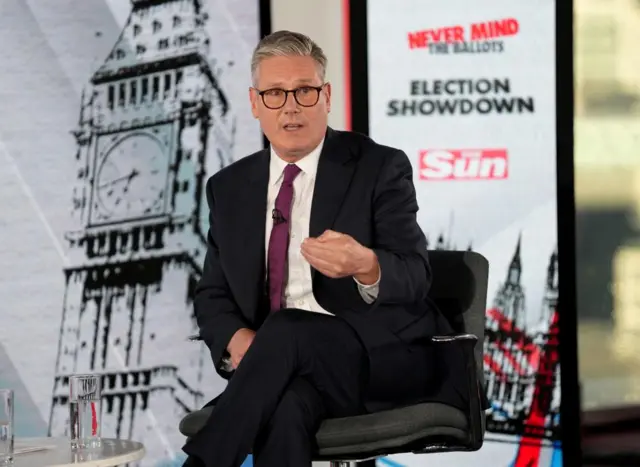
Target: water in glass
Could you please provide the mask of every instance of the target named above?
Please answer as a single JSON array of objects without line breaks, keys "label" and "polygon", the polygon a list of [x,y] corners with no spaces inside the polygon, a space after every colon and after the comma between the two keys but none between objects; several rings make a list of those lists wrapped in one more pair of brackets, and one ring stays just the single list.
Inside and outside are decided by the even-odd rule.
[{"label": "water in glass", "polygon": [[0,465],[6,465],[11,463],[13,459],[14,447],[14,436],[13,419],[14,415],[13,408],[14,403],[12,390],[0,389]]},{"label": "water in glass", "polygon": [[87,448],[98,447],[100,443],[101,409],[100,381],[98,376],[75,376],[70,379],[70,400],[69,404],[70,414],[70,434],[71,444],[73,448]]}]

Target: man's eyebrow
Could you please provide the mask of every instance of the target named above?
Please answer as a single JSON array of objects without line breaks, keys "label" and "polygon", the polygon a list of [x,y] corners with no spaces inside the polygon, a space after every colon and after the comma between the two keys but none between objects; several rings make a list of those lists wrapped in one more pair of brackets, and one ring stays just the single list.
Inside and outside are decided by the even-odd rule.
[{"label": "man's eyebrow", "polygon": [[[284,89],[287,87],[281,82],[271,82],[266,85],[263,89],[270,89],[277,88]],[[300,85],[305,85],[312,84],[314,80],[315,79],[309,78],[302,78],[304,79],[300,79],[295,82],[293,88],[294,88]]]}]

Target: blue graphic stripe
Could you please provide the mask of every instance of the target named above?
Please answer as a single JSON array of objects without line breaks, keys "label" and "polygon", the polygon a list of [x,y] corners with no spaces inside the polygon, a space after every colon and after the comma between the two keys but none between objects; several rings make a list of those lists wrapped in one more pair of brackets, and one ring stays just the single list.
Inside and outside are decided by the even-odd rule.
[{"label": "blue graphic stripe", "polygon": [[404,467],[403,464],[398,463],[387,458],[378,458],[376,464],[380,467],[385,467],[383,466],[390,467]]},{"label": "blue graphic stripe", "polygon": [[156,465],[156,467],[181,467],[184,463],[186,460],[186,454],[179,454],[172,460],[163,460],[159,461]]},{"label": "blue graphic stripe", "polygon": [[550,465],[550,467],[563,467],[563,455],[561,442],[558,441],[554,443],[553,450],[552,459]]}]

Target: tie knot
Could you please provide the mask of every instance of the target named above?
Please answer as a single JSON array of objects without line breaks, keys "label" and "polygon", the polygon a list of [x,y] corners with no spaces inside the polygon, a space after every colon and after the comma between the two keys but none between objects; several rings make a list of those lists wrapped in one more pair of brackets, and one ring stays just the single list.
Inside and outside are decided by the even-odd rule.
[{"label": "tie knot", "polygon": [[288,164],[285,169],[284,172],[284,179],[283,183],[292,183],[295,178],[300,172],[301,170],[297,165],[293,164]]}]

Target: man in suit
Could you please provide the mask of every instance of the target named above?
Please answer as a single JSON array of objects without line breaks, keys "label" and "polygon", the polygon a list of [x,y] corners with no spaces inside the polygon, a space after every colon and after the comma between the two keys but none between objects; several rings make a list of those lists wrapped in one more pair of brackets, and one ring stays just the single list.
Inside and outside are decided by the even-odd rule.
[{"label": "man in suit", "polygon": [[431,280],[425,236],[416,222],[417,204],[410,161],[402,151],[380,145],[365,136],[328,129],[328,116],[331,106],[331,85],[325,81],[326,56],[317,45],[303,34],[281,31],[264,38],[255,49],[252,61],[253,87],[249,90],[253,116],[258,119],[271,146],[218,171],[208,182],[206,191],[210,212],[210,230],[202,277],[196,289],[195,310],[201,338],[207,345],[219,374],[231,378],[205,427],[185,445],[189,466],[238,467],[251,451],[256,467],[310,467],[316,431],[324,418],[350,416],[433,398],[464,407],[462,380],[444,366],[427,343],[429,336],[451,332],[451,328],[427,297]]}]

